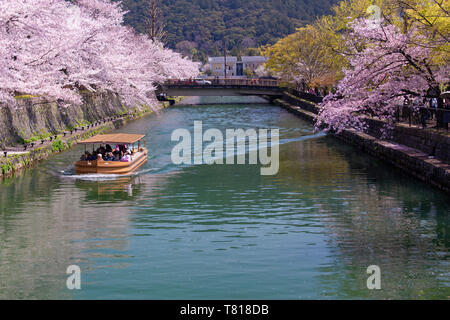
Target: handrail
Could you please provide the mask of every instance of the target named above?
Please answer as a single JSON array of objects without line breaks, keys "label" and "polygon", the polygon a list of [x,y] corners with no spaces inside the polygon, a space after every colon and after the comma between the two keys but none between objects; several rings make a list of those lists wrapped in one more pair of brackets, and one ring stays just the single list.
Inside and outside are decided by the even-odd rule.
[{"label": "handrail", "polygon": [[[266,87],[280,87],[280,83],[278,80],[268,79],[222,79],[224,78],[217,79],[211,78],[213,79],[204,79],[211,82],[211,85],[228,86],[228,85],[235,86],[245,86]],[[165,84],[170,86],[175,85],[175,86],[179,85],[186,86],[196,86],[201,85],[194,79],[169,79]]]},{"label": "handrail", "polygon": [[450,123],[450,109],[429,107],[414,107],[410,105],[397,105],[395,117],[397,122],[401,122],[401,120],[406,120],[409,124],[410,127],[414,121],[415,122],[422,123],[423,126],[426,127],[426,122],[429,118],[434,116],[436,122],[437,128],[444,128],[448,131],[448,123]]}]

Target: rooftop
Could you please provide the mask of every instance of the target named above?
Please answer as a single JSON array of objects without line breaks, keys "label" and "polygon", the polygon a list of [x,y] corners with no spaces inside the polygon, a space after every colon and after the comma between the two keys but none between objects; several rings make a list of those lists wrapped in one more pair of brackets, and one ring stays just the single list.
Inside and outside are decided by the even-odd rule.
[{"label": "rooftop", "polygon": [[[223,56],[221,57],[209,57],[208,60],[211,63],[224,63],[224,58]],[[237,62],[237,57],[229,56],[226,57],[227,62]]]},{"label": "rooftop", "polygon": [[[242,56],[241,59],[242,62],[264,62],[268,59],[266,57],[262,56]],[[224,63],[224,57],[222,56],[220,57],[209,57],[208,60],[209,63]],[[226,59],[227,59],[227,63],[230,62],[237,62],[238,60],[239,59],[235,56],[227,56]]]},{"label": "rooftop", "polygon": [[265,62],[267,60],[266,57],[262,56],[243,56],[241,57],[243,62]]},{"label": "rooftop", "polygon": [[121,144],[132,144],[144,138],[145,136],[146,135],[138,134],[127,134],[119,133],[117,134],[111,134],[97,135],[81,142],[79,143],[82,144],[116,144],[114,143]]}]

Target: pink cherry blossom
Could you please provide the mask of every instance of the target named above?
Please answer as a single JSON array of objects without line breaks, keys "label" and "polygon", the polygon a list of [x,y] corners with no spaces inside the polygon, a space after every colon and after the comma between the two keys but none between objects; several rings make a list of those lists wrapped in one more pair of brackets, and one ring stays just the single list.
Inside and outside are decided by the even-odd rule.
[{"label": "pink cherry blossom", "polygon": [[353,29],[346,37],[348,44],[357,43],[363,46],[362,51],[355,50],[349,58],[350,68],[344,72],[344,78],[339,82],[336,92],[327,96],[322,103],[317,125],[319,127],[325,124],[326,128],[337,131],[347,128],[355,128],[359,130],[365,130],[365,122],[360,119],[362,115],[372,116],[385,120],[388,126],[392,126],[397,105],[402,104],[405,97],[422,99],[428,95],[431,89],[437,96],[440,92],[439,83],[449,83],[448,67],[437,67],[432,64],[431,51],[424,46],[416,45],[421,40],[413,27],[404,34],[394,25],[382,22],[376,26],[368,25],[367,20],[358,20],[350,25]]},{"label": "pink cherry blossom", "polygon": [[17,0],[0,2],[0,54],[2,58],[0,65],[0,102],[14,104],[14,96],[18,94],[30,94],[77,104],[82,103],[81,89],[88,90],[93,92],[112,91],[118,94],[126,105],[147,105],[153,108],[158,108],[154,93],[156,85],[170,78],[188,78],[198,75],[198,64],[183,58],[178,54],[151,40],[147,36],[137,34],[133,29],[122,25],[124,13],[119,3],[113,3],[108,0],[78,0],[73,3],[62,0]]}]

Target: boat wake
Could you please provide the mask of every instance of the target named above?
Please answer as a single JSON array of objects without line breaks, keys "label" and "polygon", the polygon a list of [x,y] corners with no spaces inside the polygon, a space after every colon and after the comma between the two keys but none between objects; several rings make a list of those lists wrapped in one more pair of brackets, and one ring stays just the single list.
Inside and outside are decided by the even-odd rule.
[{"label": "boat wake", "polygon": [[156,168],[150,168],[142,170],[139,170],[133,173],[127,174],[76,174],[73,168],[69,169],[60,171],[58,175],[63,178],[67,179],[71,179],[89,181],[102,181],[115,180],[120,178],[129,177],[133,177],[145,174],[156,172],[160,169]]},{"label": "boat wake", "polygon": [[298,142],[303,141],[310,140],[323,137],[327,135],[325,132],[318,132],[318,133],[310,135],[303,136],[289,139],[280,139],[280,145],[287,144],[285,143]]},{"label": "boat wake", "polygon": [[[65,179],[69,179],[89,181],[107,181],[116,180],[120,178],[129,177],[133,177],[145,175],[150,174],[165,174],[174,171],[180,170],[180,166],[176,166],[171,163],[170,158],[164,161],[170,161],[166,163],[159,167],[148,168],[142,169],[132,173],[128,174],[82,174],[76,175],[73,167],[66,170],[62,170],[58,172],[53,172],[53,174],[57,175]],[[303,135],[299,137],[289,138],[284,138],[280,137],[280,142],[279,140],[278,145],[284,145],[290,143],[305,141],[320,138],[326,136],[326,133],[322,132],[317,133],[308,135]],[[247,154],[251,151],[259,151],[259,147],[254,147],[249,150],[248,145],[244,154]],[[226,151],[225,149],[222,158],[226,160]],[[155,159],[154,155],[148,159]],[[184,165],[184,167],[188,167],[191,165]],[[236,155],[240,155],[239,151]]]}]

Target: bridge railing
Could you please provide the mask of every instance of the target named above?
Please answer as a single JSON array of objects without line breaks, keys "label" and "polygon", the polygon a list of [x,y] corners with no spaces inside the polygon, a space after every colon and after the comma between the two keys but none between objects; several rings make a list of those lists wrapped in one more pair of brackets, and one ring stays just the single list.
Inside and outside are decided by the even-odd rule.
[{"label": "bridge railing", "polygon": [[[236,79],[213,78],[204,80],[210,81],[212,85],[225,86],[250,86],[271,87],[280,87],[280,83],[278,80],[268,79]],[[171,79],[166,82],[166,85],[192,86],[202,85],[193,79]]]}]

